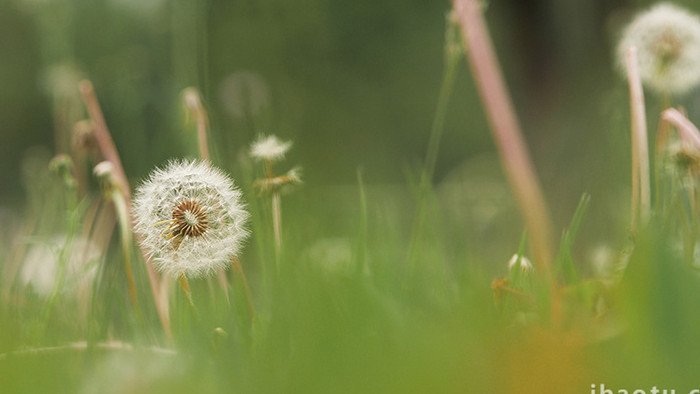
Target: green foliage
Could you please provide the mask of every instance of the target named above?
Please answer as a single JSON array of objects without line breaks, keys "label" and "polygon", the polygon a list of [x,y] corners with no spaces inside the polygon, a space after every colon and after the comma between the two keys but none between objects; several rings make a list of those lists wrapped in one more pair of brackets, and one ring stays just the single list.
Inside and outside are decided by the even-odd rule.
[{"label": "green foliage", "polygon": [[[63,162],[50,174],[48,150],[36,148],[7,155],[21,172],[26,194],[22,214],[0,218],[0,393],[207,393],[353,393],[362,392],[585,393],[594,382],[613,387],[693,388],[699,340],[700,281],[697,265],[697,178],[686,174],[662,175],[663,160],[656,164],[656,207],[651,222],[632,235],[626,232],[627,190],[621,174],[627,161],[625,95],[554,105],[545,129],[571,122],[573,131],[548,138],[559,159],[540,169],[543,174],[564,173],[553,211],[570,222],[562,233],[554,268],[557,286],[551,287],[538,271],[522,269],[530,246],[520,220],[495,159],[490,153],[457,166],[468,155],[491,148],[471,81],[463,73],[457,26],[449,23],[445,58],[439,47],[445,3],[414,2],[400,10],[390,1],[359,3],[324,0],[229,2],[172,1],[153,6],[124,0],[97,2],[25,2],[23,12],[37,26],[33,74],[59,70],[70,83],[67,91],[47,91],[45,129],[54,128],[55,152],[73,152],[72,167]],[[132,184],[167,157],[196,154],[194,125],[182,116],[180,91],[191,84],[200,89],[210,123],[209,136],[213,163],[229,171],[245,194],[252,236],[240,258],[241,270],[231,269],[222,276],[189,281],[193,306],[176,278],[163,278],[154,297],[142,254],[126,230],[119,234],[112,200],[103,196],[90,171],[99,157],[94,146],[75,147],[71,128],[86,115],[72,83],[81,75],[91,78]],[[291,162],[303,162],[305,184],[282,197],[282,247],[276,248],[271,197],[253,186],[256,180],[270,175],[246,153],[248,145],[260,131],[294,139]],[[607,260],[605,273],[597,272],[587,250],[593,242],[613,235],[630,245]],[[576,120],[601,109],[613,112],[609,128]],[[25,270],[34,261],[48,277],[48,292]],[[131,302],[124,261],[131,259],[137,304]],[[155,296],[168,300],[168,333],[158,313]],[[242,77],[232,100],[223,81],[230,75]],[[488,3],[495,21],[510,20],[498,3]],[[506,69],[517,66],[518,51],[506,54]],[[585,192],[571,214],[579,189],[592,190],[596,203]],[[508,271],[507,261],[516,246],[516,265]],[[252,99],[261,91],[266,100],[258,109]],[[38,126],[14,119],[17,130]],[[428,142],[425,164],[414,164]],[[525,119],[535,130],[545,122]],[[468,125],[468,133],[451,133]],[[538,165],[552,157],[536,157]]]}]

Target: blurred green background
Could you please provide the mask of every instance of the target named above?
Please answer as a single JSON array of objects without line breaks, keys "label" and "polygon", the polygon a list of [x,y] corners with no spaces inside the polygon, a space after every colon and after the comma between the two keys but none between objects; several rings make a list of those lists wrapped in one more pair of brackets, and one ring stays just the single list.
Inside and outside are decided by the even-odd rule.
[{"label": "blurred green background", "polygon": [[[355,183],[357,168],[362,168],[369,184],[405,184],[423,160],[442,76],[445,15],[451,4],[447,1],[339,0],[258,0],[236,1],[140,0],[4,0],[0,1],[0,185],[0,204],[11,207],[23,204],[22,163],[28,148],[43,145],[51,154],[68,150],[72,122],[85,117],[74,82],[84,77],[92,80],[128,175],[133,183],[169,158],[196,154],[196,138],[181,109],[180,91],[190,85],[200,89],[210,114],[215,162],[235,172],[236,161],[257,133],[273,133],[296,143],[289,163],[301,163],[308,186]],[[621,232],[606,225],[606,218],[619,215],[620,199],[628,197],[628,116],[625,84],[616,73],[611,53],[617,33],[634,11],[651,3],[646,1],[491,0],[486,12],[501,62],[558,227],[567,222],[582,192],[593,193],[592,215],[603,235]],[[495,164],[494,147],[466,64],[462,61],[449,110],[436,176],[436,183],[474,173],[468,162],[475,157]],[[700,12],[695,1],[687,0],[678,3]],[[698,95],[684,98],[688,107],[698,103]]]}]

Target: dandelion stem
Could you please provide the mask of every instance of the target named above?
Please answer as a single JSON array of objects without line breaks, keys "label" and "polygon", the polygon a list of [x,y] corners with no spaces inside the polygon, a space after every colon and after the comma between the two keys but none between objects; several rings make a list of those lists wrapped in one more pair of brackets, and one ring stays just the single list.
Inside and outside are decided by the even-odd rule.
[{"label": "dandelion stem", "polygon": [[132,271],[131,262],[131,250],[132,234],[129,228],[129,222],[126,204],[121,193],[109,192],[113,201],[119,222],[120,233],[121,237],[122,251],[124,259],[125,268],[129,289],[130,299],[136,311],[139,311],[139,306],[137,301],[135,284]]},{"label": "dandelion stem", "polygon": [[282,220],[281,215],[281,198],[279,192],[273,192],[271,197],[272,211],[272,215],[274,232],[276,253],[277,255],[277,260],[279,260],[281,249],[282,244],[281,235]]},{"label": "dandelion stem", "polygon": [[235,272],[240,278],[242,283],[248,309],[252,326],[255,316],[255,311],[250,290],[245,274],[238,258],[233,256],[232,261],[232,266]]},{"label": "dandelion stem", "polygon": [[120,186],[120,190],[124,195],[126,201],[130,201],[130,189],[119,155],[108,128],[91,82],[87,80],[84,80],[79,83],[79,89],[84,103],[94,126],[95,137],[99,148],[105,159],[114,165],[115,177]]},{"label": "dandelion stem", "polygon": [[628,77],[630,97],[632,154],[632,186],[633,190],[632,201],[632,214],[631,231],[635,231],[637,213],[637,201],[639,201],[639,213],[642,224],[646,223],[649,217],[651,204],[650,193],[650,175],[646,117],[645,110],[644,96],[635,47],[630,47],[626,54],[626,64]]},{"label": "dandelion stem", "polygon": [[[282,231],[281,229],[282,225],[281,210],[281,197],[279,192],[275,190],[271,194],[271,202],[273,226],[277,269],[279,269],[279,264],[282,242],[281,235]],[[273,180],[275,176],[272,168],[273,164],[271,160],[265,160],[265,170],[268,180]]]},{"label": "dandelion stem", "polygon": [[[79,84],[80,93],[94,127],[94,135],[101,153],[105,159],[113,163],[116,180],[120,186],[120,192],[124,194],[124,199],[128,212],[131,212],[131,196],[130,187],[124,171],[117,151],[108,129],[100,106],[94,91],[94,88],[91,82],[87,80],[83,80]],[[168,306],[163,304],[168,302],[167,298],[160,300],[158,287],[159,277],[151,263],[146,252],[140,247],[141,252],[148,275],[149,281],[157,311],[166,336],[170,339],[169,317],[167,313]],[[130,215],[126,215],[129,216],[130,228],[133,228]]]},{"label": "dandelion stem", "polygon": [[179,277],[179,281],[187,300],[189,305],[192,309],[193,311],[197,311],[193,300],[192,292],[187,279],[184,275],[180,275]]},{"label": "dandelion stem", "polygon": [[677,109],[672,108],[665,110],[662,114],[662,122],[673,125],[677,128],[682,139],[687,142],[691,143],[698,149],[700,149],[700,132],[697,127],[680,112]]},{"label": "dandelion stem", "polygon": [[551,311],[556,322],[560,316],[559,294],[552,271],[553,257],[553,237],[552,224],[544,197],[518,123],[517,117],[507,90],[480,8],[479,2],[475,0],[453,0],[454,8],[457,14],[467,48],[466,52],[491,128],[495,141],[500,153],[501,162],[525,220],[534,248],[535,264],[550,286],[552,300]]},{"label": "dandelion stem", "polygon": [[208,121],[206,113],[203,109],[197,113],[196,118],[197,127],[198,139],[200,154],[202,159],[209,162],[210,158],[207,139],[207,129]]}]

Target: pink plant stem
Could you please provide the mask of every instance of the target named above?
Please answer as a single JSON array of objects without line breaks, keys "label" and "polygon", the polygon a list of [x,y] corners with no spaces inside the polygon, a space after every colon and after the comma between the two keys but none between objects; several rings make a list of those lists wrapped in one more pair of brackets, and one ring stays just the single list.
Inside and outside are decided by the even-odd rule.
[{"label": "pink plant stem", "polygon": [[651,204],[649,155],[648,148],[647,126],[645,110],[644,94],[640,75],[635,47],[630,47],[626,54],[626,64],[628,77],[630,97],[631,123],[632,158],[632,222],[631,229],[634,233],[636,225],[637,209],[637,200],[639,203],[639,213],[642,223],[646,223],[649,217]]},{"label": "pink plant stem", "polygon": [[281,227],[282,225],[281,220],[281,200],[279,192],[274,192],[271,199],[272,207],[273,222],[275,245],[278,258],[280,253],[282,241],[281,240]]},{"label": "pink plant stem", "polygon": [[201,158],[206,161],[210,163],[210,158],[207,139],[207,135],[208,121],[206,113],[202,110],[197,111],[196,118],[198,136],[198,140],[200,153]]},{"label": "pink plant stem", "polygon": [[680,112],[676,109],[672,108],[665,110],[662,114],[662,121],[666,122],[676,127],[683,140],[691,143],[698,149],[700,149],[700,132],[697,127]]},{"label": "pink plant stem", "polygon": [[[87,80],[84,80],[79,83],[79,89],[83,100],[94,127],[94,134],[100,151],[103,157],[113,164],[115,177],[120,187],[120,191],[123,195],[126,203],[128,212],[131,212],[131,193],[129,184],[122,166],[121,161],[108,128],[91,82]],[[163,305],[163,301],[159,296],[159,277],[149,260],[147,253],[141,248],[142,253],[157,311],[166,336],[171,340],[169,325],[168,307]],[[131,222],[131,215],[127,216]],[[133,228],[130,222],[128,227]],[[165,299],[166,304],[169,301]]]},{"label": "pink plant stem", "polygon": [[556,284],[552,273],[553,257],[553,234],[550,216],[531,160],[520,129],[516,115],[505,85],[481,12],[479,2],[475,0],[453,0],[454,8],[457,14],[467,48],[466,52],[490,125],[496,144],[499,150],[501,162],[525,220],[533,244],[534,260],[539,272],[548,280],[553,291],[553,309],[557,297]]}]

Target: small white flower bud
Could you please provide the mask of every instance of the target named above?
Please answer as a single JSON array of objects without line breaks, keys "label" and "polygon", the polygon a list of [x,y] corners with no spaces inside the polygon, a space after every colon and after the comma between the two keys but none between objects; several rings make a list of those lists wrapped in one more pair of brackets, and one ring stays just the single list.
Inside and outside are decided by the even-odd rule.
[{"label": "small white flower bud", "polygon": [[97,177],[101,179],[108,179],[112,177],[114,171],[114,167],[112,163],[108,161],[102,161],[95,166],[93,170],[93,174]]},{"label": "small white flower bud", "polygon": [[[526,257],[524,256],[520,256],[520,268],[523,272],[527,272],[532,271],[534,267],[530,260]],[[514,254],[511,258],[508,263],[508,266],[509,270],[513,270],[515,267],[517,263],[518,259],[518,254]]]}]

